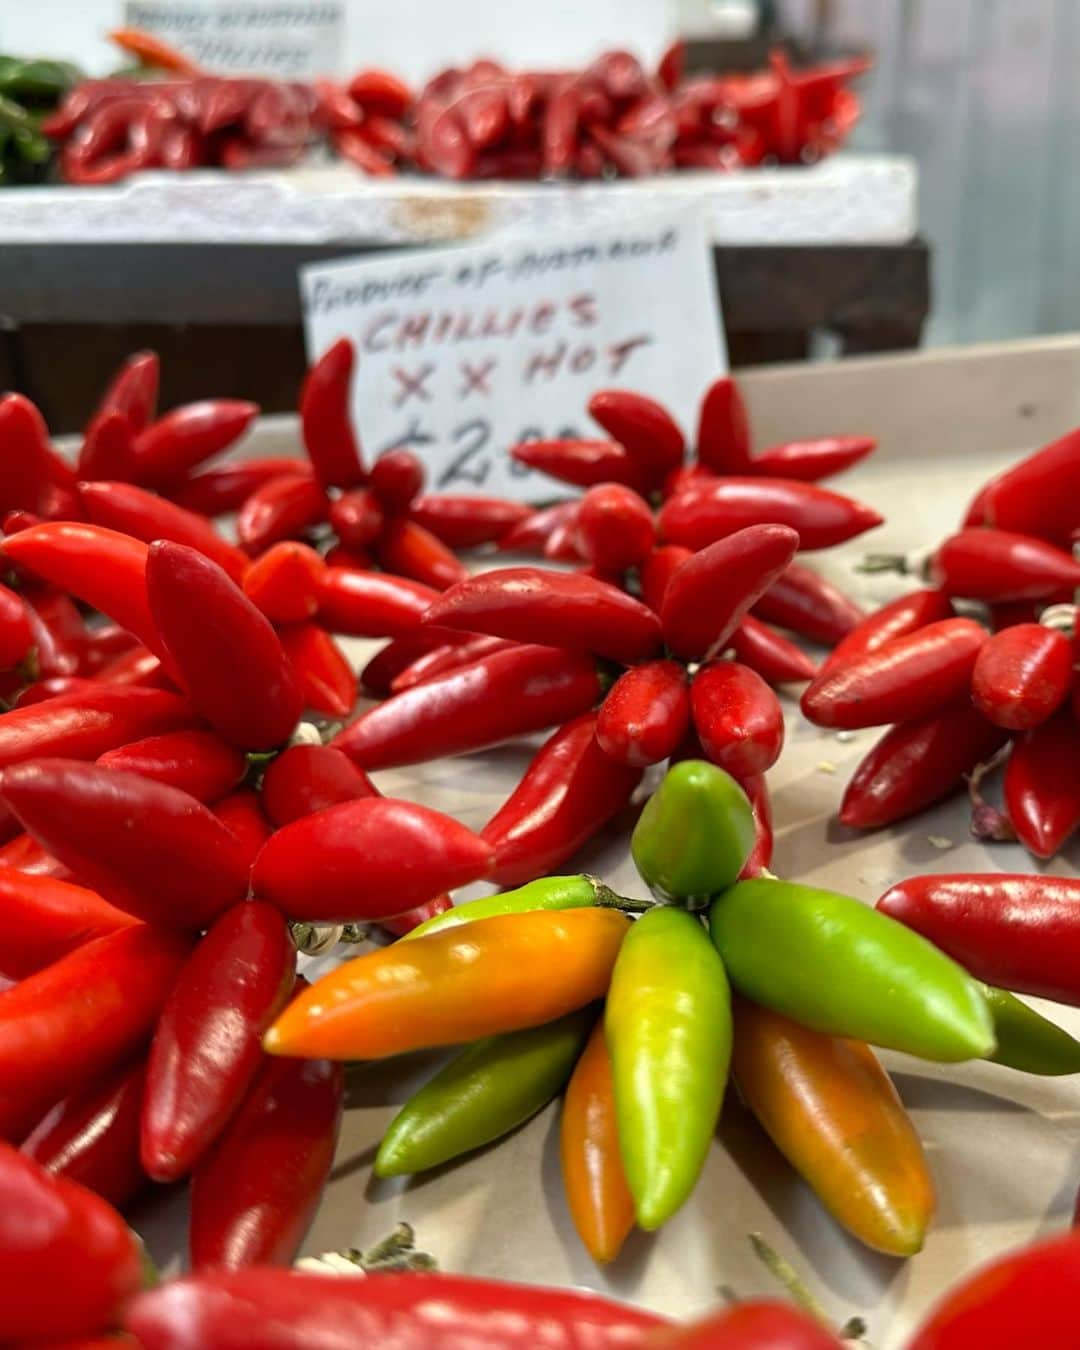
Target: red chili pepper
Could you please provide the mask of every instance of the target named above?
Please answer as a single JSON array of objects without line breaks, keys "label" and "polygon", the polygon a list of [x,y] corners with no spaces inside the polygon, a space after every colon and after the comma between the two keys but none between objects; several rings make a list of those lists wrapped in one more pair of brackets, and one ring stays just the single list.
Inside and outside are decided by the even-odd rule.
[{"label": "red chili pepper", "polygon": [[1021,1346],[1065,1346],[1080,1342],[1080,1308],[1072,1294],[1080,1269],[1080,1236],[1069,1232],[1011,1252],[979,1268],[943,1297],[911,1341],[908,1350],[969,1350],[977,1345],[982,1350],[1009,1350]]},{"label": "red chili pepper", "polygon": [[862,436],[836,436],[787,442],[761,450],[752,460],[753,471],[766,476],[815,482],[845,471],[868,456],[878,444],[874,438]]},{"label": "red chili pepper", "polygon": [[756,833],[754,845],[739,875],[740,879],[752,878],[763,874],[771,866],[774,842],[771,800],[765,775],[748,775],[740,781],[751,803]]},{"label": "red chili pepper", "polygon": [[518,462],[561,481],[577,486],[590,487],[606,483],[621,483],[643,493],[648,491],[650,485],[648,477],[626,449],[616,441],[568,439],[526,441],[510,448],[511,457]]},{"label": "red chili pepper", "polygon": [[476,150],[470,143],[453,108],[441,108],[422,101],[417,108],[417,142],[419,155],[427,166],[446,177],[454,179],[464,179],[471,175],[476,163]]},{"label": "red chili pepper", "polygon": [[355,548],[349,548],[339,543],[331,546],[323,556],[324,560],[328,567],[335,567],[349,569],[356,571],[372,571],[377,567],[374,557],[367,551]]},{"label": "red chili pepper", "polygon": [[915,632],[931,624],[954,617],[955,611],[947,595],[937,589],[923,589],[904,595],[874,611],[856,624],[828,655],[821,666],[821,674],[876,652],[887,643]]},{"label": "red chili pepper", "polygon": [[573,166],[579,131],[581,95],[577,83],[570,79],[565,79],[551,92],[544,109],[541,131],[541,141],[544,172],[558,176],[567,174]]},{"label": "red chili pepper", "polygon": [[700,660],[722,648],[750,609],[784,572],[799,546],[799,534],[783,525],[762,525],[745,528],[698,551],[674,571],[666,587],[660,609],[660,618],[665,642],[675,655],[687,660]]},{"label": "red chili pepper", "polygon": [[17,696],[11,706],[15,708],[21,708],[48,701],[60,696],[94,690],[98,682],[92,679],[74,676],[60,676],[38,681],[24,687]]},{"label": "red chili pepper", "polygon": [[602,573],[610,575],[618,574],[643,562],[655,546],[655,529],[652,512],[642,497],[630,487],[616,483],[607,483],[589,489],[582,498],[576,518],[579,547],[592,566]]},{"label": "red chili pepper", "polygon": [[92,1082],[133,1055],[145,1043],[191,946],[190,936],[139,924],[90,941],[0,995],[0,1091],[34,1098],[52,1092],[54,1101]]},{"label": "red chili pepper", "polygon": [[483,657],[519,645],[509,640],[484,636],[479,636],[454,645],[441,646],[423,654],[400,672],[391,682],[391,692],[396,694],[424,683],[435,677],[469,664]]},{"label": "red chili pepper", "polygon": [[113,1205],[123,1208],[148,1182],[139,1160],[139,1124],[146,1078],[146,1062],[141,1057],[86,1089],[57,1104],[36,1126],[21,1145],[21,1152],[50,1172],[87,1188]]},{"label": "red chili pepper", "polygon": [[379,114],[393,118],[402,118],[409,110],[415,98],[411,88],[395,75],[383,69],[372,68],[363,70],[353,77],[348,86],[348,91],[353,100],[366,112]]},{"label": "red chili pepper", "polygon": [[979,653],[972,676],[972,695],[975,705],[991,722],[1010,730],[1029,730],[1046,721],[1066,700],[1073,682],[1074,646],[1063,632],[1035,623],[1022,623],[999,632],[988,641]]},{"label": "red chili pepper", "polygon": [[321,487],[310,476],[291,476],[280,476],[256,488],[240,508],[237,519],[237,539],[250,556],[256,557],[275,543],[299,536],[327,518],[328,501]]},{"label": "red chili pepper", "polygon": [[542,553],[545,558],[552,561],[578,562],[583,560],[577,541],[577,520],[580,503],[575,501],[570,504],[571,508],[550,532],[542,547]]},{"label": "red chili pepper", "polygon": [[536,511],[513,527],[497,541],[497,548],[501,551],[533,554],[542,553],[545,545],[554,532],[566,526],[572,529],[578,506],[576,501],[558,503],[551,507]]},{"label": "red chili pepper", "polygon": [[883,517],[874,509],[851,498],[811,484],[795,480],[758,477],[729,477],[693,484],[664,503],[658,520],[662,539],[698,550],[747,526],[770,523],[787,525],[799,533],[801,550],[825,549],[850,539],[883,522]]},{"label": "red chili pepper", "polygon": [[370,476],[370,487],[386,511],[394,514],[406,511],[422,490],[424,482],[423,466],[417,457],[408,449],[396,449],[384,453],[373,465]]},{"label": "red chili pepper", "polygon": [[124,1324],[148,1350],[249,1350],[252,1336],[275,1335],[274,1350],[311,1350],[312,1346],[339,1344],[365,1350],[397,1344],[407,1350],[454,1350],[471,1345],[489,1350],[582,1350],[609,1346],[621,1350],[644,1350],[651,1333],[667,1324],[656,1314],[579,1290],[546,1288],[429,1272],[375,1274],[355,1280],[296,1271],[250,1269],[237,1271],[212,1271],[172,1281],[131,1301]]},{"label": "red chili pepper", "polygon": [[34,640],[30,622],[22,598],[6,586],[0,585],[0,670],[5,671],[13,670],[21,664],[30,652]]},{"label": "red chili pepper", "polygon": [[393,175],[395,171],[392,161],[383,151],[371,143],[364,127],[343,128],[334,132],[332,139],[333,148],[337,154],[355,164],[368,174],[374,176],[384,176]]},{"label": "red chili pepper", "polygon": [[385,524],[385,516],[382,505],[370,488],[357,488],[343,494],[330,504],[328,514],[329,523],[341,542],[350,548],[365,549],[376,541],[382,532]]},{"label": "red chili pepper", "polygon": [[54,487],[69,488],[74,484],[74,475],[70,467],[53,452],[45,423],[36,406],[21,394],[9,393],[0,397],[0,442],[4,447],[4,472],[0,490],[0,510],[22,509],[44,515],[51,491]]},{"label": "red chili pepper", "polygon": [[694,555],[692,551],[677,545],[663,545],[653,549],[643,561],[639,573],[639,577],[642,599],[655,613],[659,614],[669,581],[681,564]]},{"label": "red chili pepper", "polygon": [[170,690],[175,687],[164,673],[160,659],[139,644],[131,651],[114,659],[95,673],[96,682],[124,686],[139,686]]},{"label": "red chili pepper", "polygon": [[812,661],[802,650],[783,635],[747,613],[726,643],[737,661],[753,670],[771,685],[800,682],[814,679],[817,669]]},{"label": "red chili pepper", "polygon": [[357,682],[350,663],[333,636],[317,623],[307,621],[283,626],[278,630],[279,639],[302,692],[304,706],[332,717],[346,717],[354,710],[357,697]]},{"label": "red chili pepper", "polygon": [[23,590],[22,597],[26,606],[25,614],[32,634],[37,672],[41,678],[50,678],[70,675],[84,669],[87,650],[88,632],[78,609],[71,599],[61,591],[32,586]]},{"label": "red chili pepper", "polygon": [[444,590],[468,577],[468,570],[442,542],[413,520],[399,516],[388,522],[378,542],[377,551],[380,563],[386,571],[410,578],[438,590]]},{"label": "red chili pepper", "polygon": [[410,517],[449,547],[455,549],[470,549],[498,541],[513,527],[534,515],[533,508],[525,504],[495,497],[442,494],[430,494],[418,497],[410,504]]},{"label": "red chili pepper", "polygon": [[41,845],[112,903],[139,917],[173,927],[199,930],[248,892],[248,864],[241,845],[208,808],[180,789],[130,773],[71,760],[44,758],[6,768],[0,786],[4,801]]},{"label": "red chili pepper", "polygon": [[11,562],[99,610],[133,633],[144,645],[155,651],[160,650],[160,639],[148,606],[146,586],[147,544],[130,536],[98,525],[49,521],[4,538],[1,550]]},{"label": "red chili pepper", "polygon": [[105,479],[127,481],[133,473],[132,452],[135,434],[128,418],[118,410],[106,410],[98,413],[88,425],[79,454],[77,467],[79,478],[86,480]]},{"label": "red chili pepper", "polygon": [[690,695],[693,720],[706,758],[740,779],[765,772],[779,757],[784,738],[783,712],[773,691],[755,672],[734,662],[720,661],[702,667],[691,682]]},{"label": "red chili pepper", "polygon": [[815,1318],[788,1303],[765,1300],[749,1300],[739,1302],[690,1325],[660,1334],[650,1344],[657,1350],[842,1350],[843,1343]]},{"label": "red chili pepper", "polygon": [[1039,539],[992,529],[965,529],[946,540],[932,558],[929,569],[932,582],[950,595],[995,602],[1046,598],[1063,588],[1080,587],[1080,562],[1061,550]]},{"label": "red chili pepper", "polygon": [[888,889],[877,902],[877,908],[928,938],[980,979],[999,986],[1073,1005],[1080,1004],[1080,883],[1078,879],[1045,875],[989,873],[924,875],[909,878]]},{"label": "red chili pepper", "polygon": [[139,645],[134,637],[118,624],[108,622],[84,631],[83,642],[83,657],[81,665],[82,672],[88,674],[96,674],[116,657],[127,654],[137,649]]},{"label": "red chili pepper", "polygon": [[340,567],[329,567],[321,582],[318,621],[331,632],[353,636],[396,637],[416,627],[439,593],[429,587],[408,579]]},{"label": "red chili pepper", "polygon": [[341,1065],[328,1060],[265,1059],[246,1100],[227,1125],[215,1148],[197,1168],[192,1183],[190,1248],[192,1269],[211,1267],[231,1269],[258,1264],[288,1265],[293,1259],[317,1209],[333,1160],[344,1103],[344,1072]]},{"label": "red chili pepper", "polygon": [[212,807],[213,814],[228,828],[240,845],[247,865],[250,867],[262,846],[272,833],[272,828],[261,808],[259,795],[251,788],[240,788],[223,798]]},{"label": "red chili pepper", "polygon": [[1080,521],[1080,429],[1076,428],[1003,472],[988,484],[980,495],[977,508],[985,522],[1000,530],[1035,536],[1066,547]]},{"label": "red chili pepper", "polygon": [[670,92],[674,92],[684,79],[686,52],[686,42],[679,38],[667,47],[661,57],[657,67],[657,79],[663,88]]},{"label": "red chili pepper", "polygon": [[96,416],[109,412],[119,413],[125,418],[133,432],[141,432],[156,414],[160,376],[160,361],[157,353],[151,350],[137,351],[126,359],[107,387],[96,409]]},{"label": "red chili pepper", "polygon": [[244,777],[247,770],[247,757],[211,732],[200,730],[184,730],[145,738],[108,751],[97,759],[98,766],[134,774],[183,791],[203,803],[213,803],[235,788]]},{"label": "red chili pepper", "polygon": [[45,852],[37,842],[24,832],[0,847],[0,865],[13,868],[26,875],[52,876],[58,879],[66,879],[69,874],[58,862]]},{"label": "red chili pepper", "polygon": [[136,438],[133,449],[133,466],[138,481],[153,486],[178,480],[196,466],[230,446],[242,436],[259,412],[259,405],[241,400],[217,399],[192,403],[175,408],[146,427]]},{"label": "red chili pepper", "polygon": [[221,537],[203,516],[186,510],[157,495],[130,483],[94,481],[80,483],[78,489],[80,500],[90,521],[148,543],[158,539],[168,539],[195,549],[218,564],[237,582],[241,579],[249,563],[244,554]]},{"label": "red chili pepper", "polygon": [[473,640],[472,635],[430,627],[416,627],[387,643],[360,671],[360,683],[365,693],[372,697],[383,698],[393,692],[393,682],[399,675],[425,654],[444,647],[464,644]]},{"label": "red chili pepper", "polygon": [[147,736],[193,727],[197,721],[185,700],[165,691],[103,685],[99,681],[96,688],[5,713],[0,720],[0,768],[41,756],[93,759],[113,748]]},{"label": "red chili pepper", "polygon": [[893,639],[875,651],[851,659],[819,675],[803,693],[800,707],[809,720],[820,726],[854,728],[915,721],[941,711],[969,689],[976,660],[989,635],[983,627],[970,619],[950,618],[925,626],[906,636]]},{"label": "red chili pepper", "polygon": [[219,916],[179,974],[160,1018],[150,1054],[146,1092],[141,1117],[141,1161],[149,1175],[159,1181],[175,1181],[203,1159],[241,1103],[263,1060],[261,1037],[286,1003],[294,984],[296,952],[284,918],[274,907],[258,900],[237,904]]},{"label": "red chili pepper", "polygon": [[622,674],[605,697],[596,720],[596,739],[606,754],[618,763],[641,767],[667,759],[681,742],[689,725],[690,705],[686,673],[678,662],[666,660],[647,663],[630,669]]},{"label": "red chili pepper", "polygon": [[750,430],[746,409],[736,382],[731,376],[721,376],[709,387],[701,403],[697,433],[697,462],[714,472],[726,474],[746,472],[752,465]]},{"label": "red chili pepper", "polygon": [[248,566],[243,578],[243,589],[253,604],[275,623],[295,623],[313,617],[318,608],[320,583],[326,571],[326,566],[319,554],[306,545],[292,541],[285,541],[274,545]]},{"label": "red chili pepper", "polygon": [[217,565],[186,546],[160,540],[150,546],[146,563],[146,586],[154,619],[169,655],[181,671],[193,705],[227,741],[249,750],[271,749],[287,739],[300,717],[303,698],[291,666],[273,627]]},{"label": "red chili pepper", "polygon": [[658,619],[646,606],[604,581],[580,574],[557,573],[527,566],[482,573],[456,585],[435,600],[424,616],[425,622],[517,640],[590,651],[617,661],[632,662],[647,659],[659,652],[662,641]]},{"label": "red chili pepper", "polygon": [[492,849],[473,832],[446,815],[409,802],[373,796],[328,807],[279,829],[267,842],[256,861],[252,875],[254,893],[276,905],[291,918],[321,922],[379,919],[408,911],[441,893],[486,877],[492,866]]},{"label": "red chili pepper", "polygon": [[204,515],[217,516],[237,509],[259,488],[276,479],[311,476],[311,465],[304,460],[287,458],[248,459],[208,470],[171,485],[170,496],[181,506]]},{"label": "red chili pepper", "polygon": [[266,769],[262,785],[262,804],[276,826],[281,827],[332,805],[379,795],[365,773],[342,752],[330,746],[301,744],[289,748],[273,759]]},{"label": "red chili pepper", "polygon": [[986,721],[965,697],[950,708],[922,719],[893,726],[872,748],[858,766],[844,794],[839,815],[842,824],[861,829],[879,827],[911,816],[963,786],[964,777],[999,748],[1005,739],[1005,732]]},{"label": "red chili pepper", "polygon": [[668,412],[658,402],[633,392],[617,388],[594,392],[587,404],[588,413],[613,439],[623,445],[629,454],[642,468],[651,482],[658,483],[682,463],[685,447],[683,434]]},{"label": "red chili pepper", "polygon": [[122,1308],[143,1284],[143,1265],[137,1241],[118,1214],[104,1200],[64,1177],[54,1177],[7,1145],[0,1145],[0,1258],[9,1292],[0,1311],[0,1337],[9,1344],[36,1338],[78,1337],[112,1328],[120,1318]]},{"label": "red chili pepper", "polygon": [[594,663],[585,655],[546,647],[522,644],[487,656],[396,695],[366,712],[334,738],[333,744],[366,770],[424,762],[447,755],[466,753],[556,725],[589,709],[601,695],[601,685]]},{"label": "red chili pepper", "polygon": [[300,397],[301,431],[305,448],[321,486],[348,489],[363,483],[365,478],[359,442],[353,430],[350,411],[350,390],[355,356],[353,344],[348,338],[342,338],[333,344],[307,372]]},{"label": "red chili pepper", "polygon": [[11,865],[0,865],[0,929],[5,934],[0,953],[0,976],[18,981],[43,969],[76,948],[101,936],[131,926],[136,922],[133,917],[109,904],[94,892],[77,885],[48,876],[28,874]]},{"label": "red chili pepper", "polygon": [[1068,711],[1063,711],[1016,740],[1009,755],[1004,778],[1004,800],[1009,819],[1021,843],[1038,858],[1049,858],[1056,854],[1080,824],[1080,727]]},{"label": "red chili pepper", "polygon": [[830,646],[840,641],[866,617],[864,611],[852,600],[823,577],[798,563],[792,563],[755,605],[753,611],[756,617],[797,633],[811,641]]}]

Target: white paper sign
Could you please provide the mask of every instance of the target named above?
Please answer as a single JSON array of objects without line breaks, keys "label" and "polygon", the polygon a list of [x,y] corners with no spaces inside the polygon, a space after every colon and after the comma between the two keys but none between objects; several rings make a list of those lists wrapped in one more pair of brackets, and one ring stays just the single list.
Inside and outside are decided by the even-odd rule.
[{"label": "white paper sign", "polygon": [[344,40],[345,9],[343,0],[126,0],[125,23],[152,32],[173,45],[211,72],[246,73],[290,79],[339,74]]},{"label": "white paper sign", "polygon": [[425,460],[429,490],[490,493],[536,502],[563,494],[551,479],[519,466],[505,451],[521,440],[569,436],[603,437],[585,413],[588,397],[602,387],[628,387],[660,400],[689,432],[704,388],[727,366],[712,259],[700,218],[646,218],[619,231],[517,234],[480,246],[420,251],[308,266],[300,274],[309,360],[316,358],[343,335],[354,340],[358,357],[354,383],[354,415],[368,459],[395,447],[409,446]]}]

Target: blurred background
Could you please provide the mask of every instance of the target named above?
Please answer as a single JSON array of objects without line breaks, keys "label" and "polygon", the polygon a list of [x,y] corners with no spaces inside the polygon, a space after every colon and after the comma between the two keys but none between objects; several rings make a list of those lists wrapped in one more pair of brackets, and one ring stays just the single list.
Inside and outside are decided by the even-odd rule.
[{"label": "blurred background", "polygon": [[[347,81],[360,68],[384,66],[417,88],[437,71],[488,56],[511,68],[580,68],[607,48],[625,48],[651,66],[676,36],[686,40],[686,75],[761,71],[778,48],[796,67],[866,55],[874,65],[853,84],[863,109],[839,154],[803,174],[852,166],[859,181],[830,188],[835,230],[817,220],[785,238],[784,219],[798,220],[808,200],[791,174],[772,194],[773,215],[734,202],[739,178],[768,173],[771,159],[702,189],[701,201],[716,219],[717,267],[733,364],[1013,338],[1080,328],[1080,6],[1073,0],[662,0],[551,0],[542,5],[509,5],[497,0],[345,0],[287,5],[269,0],[253,9],[304,12],[318,30],[309,49],[266,73]],[[102,369],[134,344],[177,345],[238,387],[262,371],[261,399],[270,407],[290,405],[285,391],[302,363],[294,278],[297,262],[425,239],[373,228],[362,200],[342,227],[343,192],[362,196],[364,175],[353,173],[297,235],[273,235],[277,198],[254,205],[235,186],[230,203],[201,207],[191,194],[169,197],[142,240],[129,176],[114,189],[114,209],[89,196],[55,202],[39,195],[66,189],[34,186],[22,200],[0,193],[0,307],[7,335],[0,375],[35,394],[61,422],[77,421],[81,390],[65,405],[43,374],[92,333]],[[156,31],[182,48],[191,14],[238,10],[236,0],[61,0],[31,6],[9,0],[0,7],[0,51],[72,61],[91,76],[124,66],[105,33],[125,22]],[[635,203],[690,206],[690,197],[675,195],[692,175],[637,179]],[[756,330],[744,316],[753,295],[765,295],[778,313]],[[228,52],[187,46],[207,69],[228,70]],[[228,253],[245,239],[235,216],[251,220],[251,251]],[[315,191],[293,168],[289,191]],[[495,187],[476,183],[475,192],[494,201]],[[101,380],[92,359],[86,389]],[[537,184],[571,194],[576,184]],[[440,241],[456,236],[452,228],[433,230]],[[484,228],[500,228],[496,212]]]}]

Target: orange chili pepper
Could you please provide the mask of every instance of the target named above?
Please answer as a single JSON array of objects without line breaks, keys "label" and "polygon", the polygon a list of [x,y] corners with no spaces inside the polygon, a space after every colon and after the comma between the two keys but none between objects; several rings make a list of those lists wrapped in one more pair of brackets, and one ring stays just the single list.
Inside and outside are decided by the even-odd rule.
[{"label": "orange chili pepper", "polygon": [[573,1223],[587,1251],[597,1263],[608,1263],[617,1256],[634,1223],[634,1204],[625,1176],[618,1143],[611,1067],[602,1019],[596,1025],[574,1071],[566,1091],[560,1125],[560,1154],[565,1194]]},{"label": "orange chili pepper", "polygon": [[142,64],[183,75],[196,75],[202,73],[199,66],[175,47],[165,42],[152,33],[136,28],[122,28],[111,31],[108,35],[110,40],[124,51],[133,56]]},{"label": "orange chili pepper", "polygon": [[822,1034],[741,999],[736,1007],[733,1070],[740,1093],[771,1138],[837,1221],[870,1247],[899,1257],[919,1252],[935,1203],[934,1189],[918,1137],[888,1075],[866,1043]]},{"label": "orange chili pepper", "polygon": [[361,956],[333,971],[295,999],[266,1033],[263,1046],[269,1053],[335,1059],[375,1059],[423,1048],[465,1043],[488,1035],[535,1026],[558,1018],[605,995],[618,950],[629,925],[625,917],[611,909],[587,908],[567,912],[545,911],[500,916],[441,931]]}]

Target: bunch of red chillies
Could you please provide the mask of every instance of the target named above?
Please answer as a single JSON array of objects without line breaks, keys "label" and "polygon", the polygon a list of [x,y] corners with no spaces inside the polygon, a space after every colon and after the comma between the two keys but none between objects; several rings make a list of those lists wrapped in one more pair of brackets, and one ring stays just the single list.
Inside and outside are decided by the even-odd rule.
[{"label": "bunch of red chillies", "polygon": [[815,666],[795,643],[750,611],[755,610],[818,642],[836,642],[862,617],[860,610],[815,573],[791,560],[800,546],[825,547],[855,536],[881,520],[869,507],[809,481],[858,463],[875,445],[867,436],[790,442],[752,455],[747,415],[735,381],[723,376],[703,399],[694,461],[687,465],[684,437],[669,413],[654,401],[627,390],[600,390],[588,408],[610,440],[530,442],[511,450],[520,461],[578,486],[594,483],[582,498],[530,515],[496,540],[496,548],[587,561],[587,569],[568,574],[535,567],[498,568],[457,582],[425,610],[419,632],[407,633],[378,654],[361,675],[368,689],[391,697],[355,720],[332,742],[368,772],[473,751],[556,725],[510,797],[480,833],[495,849],[494,881],[510,886],[559,867],[627,805],[647,766],[672,757],[705,756],[740,779],[755,805],[760,844],[748,866],[758,872],[772,856],[766,772],[781,752],[783,712],[772,686],[808,680]]},{"label": "bunch of red chillies", "polygon": [[319,134],[319,104],[316,92],[308,85],[261,79],[199,75],[158,80],[117,78],[86,81],[72,89],[55,112],[43,122],[42,131],[61,144],[59,167],[62,177],[72,184],[97,185],[116,182],[136,172],[152,169],[181,171],[202,167],[221,167],[232,170],[277,167],[295,163]]},{"label": "bunch of red chillies", "polygon": [[[1034,856],[1047,859],[1059,851],[1080,823],[1080,658],[1074,597],[1080,582],[1080,566],[1071,549],[1080,525],[1080,430],[1074,430],[1005,470],[979,492],[960,529],[915,566],[931,585],[884,606],[858,626],[834,651],[802,697],[803,712],[818,725],[850,729],[895,723],[855,770],[841,806],[840,821],[857,828],[874,828],[908,817],[972,780],[974,833],[989,839],[1018,839]],[[978,788],[987,766],[1004,758],[1003,812],[984,802]],[[865,565],[871,570],[912,567],[903,560],[874,556]],[[976,617],[957,617],[957,604]]]},{"label": "bunch of red chillies", "polygon": [[[568,1350],[639,1347],[643,1350],[771,1350],[838,1350],[843,1343],[822,1320],[787,1303],[761,1299],[735,1303],[687,1325],[590,1293],[436,1273],[374,1273],[358,1278],[260,1266],[207,1269],[144,1291],[143,1256],[137,1240],[108,1202],[69,1177],[51,1175],[24,1155],[0,1143],[0,1258],[20,1296],[6,1299],[0,1311],[0,1337],[24,1347],[68,1346],[96,1350],[123,1343],[149,1350],[244,1350],[258,1342],[289,1350],[334,1344],[369,1350],[391,1343],[406,1350],[446,1350],[472,1343],[493,1350],[530,1350],[539,1343]],[[1080,1238],[1074,1231],[1007,1253],[975,1271],[944,1295],[906,1344],[907,1350],[1009,1350],[1020,1344],[1072,1344],[1080,1335],[1080,1323],[1073,1291],[1080,1266]]]},{"label": "bunch of red chillies", "polygon": [[768,69],[751,75],[684,77],[684,48],[681,42],[670,47],[651,73],[627,50],[608,50],[581,71],[514,71],[485,58],[463,69],[449,68],[432,77],[414,99],[407,88],[385,71],[364,70],[345,87],[325,83],[318,86],[333,148],[369,174],[385,176],[408,168],[461,179],[644,176],[684,168],[725,171],[764,163],[802,163],[819,159],[844,141],[859,116],[860,104],[846,84],[869,68],[869,62],[858,58],[794,71],[782,51],[771,52]]},{"label": "bunch of red chillies", "polygon": [[512,71],[486,58],[438,73],[417,93],[388,70],[364,69],[343,86],[323,79],[311,85],[209,75],[146,35],[122,32],[113,36],[167,78],[89,80],[75,87],[42,129],[61,144],[60,173],[72,184],[103,184],[145,169],[183,170],[212,165],[234,170],[291,165],[315,142],[325,138],[332,151],[374,177],[415,170],[455,179],[507,179],[635,177],[685,168],[724,171],[766,163],[806,163],[820,159],[843,142],[859,117],[859,100],[847,85],[871,64],[857,58],[794,70],[781,50],[770,53],[768,69],[749,75],[683,77],[684,44],[675,43],[650,72],[629,51],[608,50],[580,71]]}]

